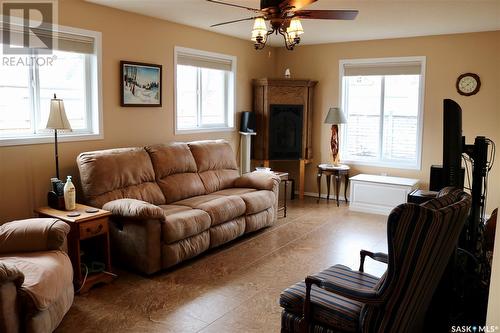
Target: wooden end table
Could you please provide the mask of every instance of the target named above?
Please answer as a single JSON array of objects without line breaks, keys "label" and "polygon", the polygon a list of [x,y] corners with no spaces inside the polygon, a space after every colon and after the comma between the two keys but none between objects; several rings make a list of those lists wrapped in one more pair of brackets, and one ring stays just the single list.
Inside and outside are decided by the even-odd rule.
[{"label": "wooden end table", "polygon": [[334,177],[335,185],[335,191],[337,206],[339,206],[339,198],[340,184],[343,178],[345,183],[344,190],[344,198],[347,203],[348,201],[346,194],[349,183],[349,173],[350,167],[346,165],[342,165],[336,166],[329,164],[319,164],[317,168],[318,170],[317,176],[318,196],[318,203],[321,197],[321,180],[323,173],[326,177],[327,187],[327,201],[329,200],[330,194],[330,185],[332,176]]},{"label": "wooden end table", "polygon": [[293,198],[293,193],[294,189],[293,182],[295,182],[291,179],[289,179],[289,173],[285,172],[277,171],[273,171],[275,175],[277,175],[280,179],[283,184],[284,182],[284,199],[283,206],[279,207],[278,208],[278,212],[283,211],[283,217],[287,217],[287,193],[288,183],[291,182],[292,184],[292,200]]},{"label": "wooden end table", "polygon": [[[75,290],[80,293],[85,293],[96,284],[101,283],[108,283],[115,279],[116,275],[112,273],[110,254],[109,235],[109,230],[108,223],[111,212],[100,209],[93,213],[85,212],[89,209],[93,209],[93,207],[77,204],[75,211],[63,211],[47,207],[42,207],[35,210],[39,217],[49,217],[59,219],[69,224],[71,228],[67,241],[68,247],[68,254],[71,260],[74,272],[74,280]],[[93,260],[103,263],[105,267],[104,271],[93,273],[89,272],[90,267],[86,265],[82,268],[82,256],[87,256]],[[67,215],[75,212],[81,213],[79,216],[71,217]]]}]

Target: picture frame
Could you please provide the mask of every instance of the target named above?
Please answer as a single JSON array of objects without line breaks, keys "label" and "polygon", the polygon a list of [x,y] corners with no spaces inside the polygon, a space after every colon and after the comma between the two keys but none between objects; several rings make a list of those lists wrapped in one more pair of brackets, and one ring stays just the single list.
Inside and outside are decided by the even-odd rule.
[{"label": "picture frame", "polygon": [[162,65],[128,61],[120,61],[120,80],[121,98],[120,105],[123,107],[162,107]]}]

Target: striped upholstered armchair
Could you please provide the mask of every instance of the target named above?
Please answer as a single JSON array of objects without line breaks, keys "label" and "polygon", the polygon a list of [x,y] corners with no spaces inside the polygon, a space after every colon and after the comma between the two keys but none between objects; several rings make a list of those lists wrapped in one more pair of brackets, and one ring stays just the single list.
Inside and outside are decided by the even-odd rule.
[{"label": "striped upholstered armchair", "polygon": [[[282,313],[282,333],[308,332],[321,333],[352,332],[421,332],[427,308],[456,246],[463,226],[469,212],[471,201],[470,196],[461,190],[446,188],[440,192],[436,198],[422,205],[408,204],[399,205],[389,215],[387,224],[388,246],[388,255],[361,250],[361,265],[358,272],[342,265],[336,265],[312,276],[307,277],[305,281],[294,285],[283,291],[280,298],[280,304],[284,309]],[[380,279],[362,271],[366,256],[388,264],[387,270]]]}]

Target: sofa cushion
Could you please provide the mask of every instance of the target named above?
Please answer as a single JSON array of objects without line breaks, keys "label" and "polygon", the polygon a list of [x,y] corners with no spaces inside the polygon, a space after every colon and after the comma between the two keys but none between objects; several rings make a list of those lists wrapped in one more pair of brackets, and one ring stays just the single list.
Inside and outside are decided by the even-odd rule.
[{"label": "sofa cushion", "polygon": [[[314,285],[311,290],[311,299],[312,307],[311,311],[314,321],[330,326],[335,327],[342,331],[353,332],[357,331],[360,313],[363,303],[351,300],[319,288]],[[339,283],[355,289],[373,289],[377,283],[379,279],[376,277],[366,273],[354,271],[347,267],[342,265],[336,265],[314,275],[328,281],[335,281]],[[302,316],[305,293],[305,282],[300,282],[284,290],[280,296],[280,306],[290,313]]]},{"label": "sofa cushion", "polygon": [[244,215],[246,208],[244,201],[238,196],[226,196],[224,197],[218,198],[201,204],[196,207],[206,212],[210,215],[211,221],[211,226],[217,225]]},{"label": "sofa cushion", "polygon": [[174,205],[187,206],[192,208],[196,208],[200,205],[206,202],[219,198],[223,198],[225,196],[219,195],[210,194],[208,195],[202,195],[193,197],[179,201],[172,203]]},{"label": "sofa cushion", "polygon": [[77,158],[77,162],[79,169],[82,189],[89,204],[100,208],[107,202],[118,199],[129,198],[145,201],[154,204],[165,204],[165,199],[163,194],[155,179],[155,175],[151,160],[147,152],[142,148],[123,148],[81,153]]},{"label": "sofa cushion", "polygon": [[[25,332],[54,332],[61,322],[66,314],[72,306],[74,298],[74,292],[73,285],[69,285],[64,288],[61,296],[52,303],[45,311],[37,312],[34,316],[26,318],[26,322],[24,324]],[[27,314],[31,311],[27,309]],[[32,307],[31,303],[28,308]]]},{"label": "sofa cushion", "polygon": [[247,193],[240,195],[240,196],[246,205],[246,214],[252,214],[260,212],[265,210],[269,208],[274,204],[275,200],[275,196],[273,192],[265,190],[258,191]]},{"label": "sofa cushion", "polygon": [[202,141],[192,142],[188,144],[192,154],[196,162],[198,172],[207,193],[211,193],[228,188],[233,187],[234,182],[239,176],[239,174],[234,152],[228,142],[224,140],[212,140],[210,141]]},{"label": "sofa cushion", "polygon": [[170,203],[194,196],[206,194],[205,187],[200,177],[197,172],[197,166],[189,148],[186,143],[172,143],[170,144],[148,146],[146,149],[150,155],[156,176],[157,181],[165,197],[166,203]]},{"label": "sofa cushion", "polygon": [[175,243],[169,244],[163,244],[161,247],[162,267],[167,268],[190,258],[194,257],[199,254],[205,251],[209,248],[210,242],[210,235],[208,230],[199,234],[179,241]]},{"label": "sofa cushion", "polygon": [[214,192],[211,194],[218,195],[226,195],[224,196],[233,195],[239,195],[247,193],[256,191],[255,189],[249,188],[228,188],[226,189]]},{"label": "sofa cushion", "polygon": [[265,210],[254,214],[250,214],[245,216],[245,233],[253,232],[273,224],[275,215],[275,208],[269,208]]},{"label": "sofa cushion", "polygon": [[204,231],[210,229],[211,221],[209,214],[202,210],[186,208],[188,210],[179,211],[166,215],[164,221],[162,221],[162,238],[164,243],[172,243],[199,234]]},{"label": "sofa cushion", "polygon": [[223,244],[235,239],[243,234],[245,230],[245,217],[240,217],[235,219],[228,222],[223,223],[214,227],[210,228],[210,248],[216,247]]},{"label": "sofa cushion", "polygon": [[162,209],[165,216],[177,213],[183,211],[191,210],[191,208],[186,206],[176,205],[159,205],[158,207]]},{"label": "sofa cushion", "polygon": [[67,288],[72,288],[73,278],[73,269],[69,258],[65,252],[57,250],[50,251],[23,253],[18,255],[12,254],[8,256],[1,256],[0,260],[8,265],[13,265],[24,274],[24,281],[20,289],[29,296],[37,310],[41,311],[45,310],[58,299],[59,299]]},{"label": "sofa cushion", "polygon": [[229,143],[224,140],[208,140],[206,141],[197,141],[188,143],[190,149],[196,163],[199,172],[210,170],[230,169],[237,170],[238,168],[234,153]]}]

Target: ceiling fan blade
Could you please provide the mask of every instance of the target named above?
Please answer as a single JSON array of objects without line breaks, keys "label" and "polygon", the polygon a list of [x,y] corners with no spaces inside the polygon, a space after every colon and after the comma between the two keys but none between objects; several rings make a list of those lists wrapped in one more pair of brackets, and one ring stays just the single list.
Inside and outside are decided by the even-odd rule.
[{"label": "ceiling fan blade", "polygon": [[[209,26],[211,27],[215,27],[228,24],[240,22],[245,21],[253,20],[259,17],[250,17],[250,18],[241,19],[229,21],[216,24]],[[258,16],[260,17],[262,16]]]},{"label": "ceiling fan blade", "polygon": [[282,10],[285,9],[293,7],[294,10],[298,10],[304,7],[317,1],[318,0],[285,0],[281,2],[279,6]]},{"label": "ceiling fan blade", "polygon": [[235,7],[244,9],[258,13],[261,13],[261,10],[259,9],[247,7],[235,4],[229,3],[224,2],[216,0],[206,0],[206,1],[218,4]]},{"label": "ceiling fan blade", "polygon": [[355,19],[358,14],[358,10],[306,10],[302,11],[294,11],[294,17],[305,19],[323,19],[344,20],[351,20]]}]

